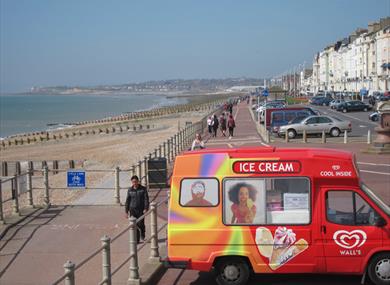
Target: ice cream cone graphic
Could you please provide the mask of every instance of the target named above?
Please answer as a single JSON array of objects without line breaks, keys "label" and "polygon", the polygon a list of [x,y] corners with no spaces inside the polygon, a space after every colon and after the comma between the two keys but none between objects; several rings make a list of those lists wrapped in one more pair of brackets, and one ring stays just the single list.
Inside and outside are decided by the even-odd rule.
[{"label": "ice cream cone graphic", "polygon": [[275,232],[274,237],[268,228],[263,227],[259,227],[256,231],[256,236],[255,240],[259,251],[261,254],[269,259],[269,265],[272,270],[275,270],[282,266],[289,261],[302,252],[308,248],[308,242],[304,239],[300,239],[296,242],[296,234],[292,230],[285,227],[278,227]]}]

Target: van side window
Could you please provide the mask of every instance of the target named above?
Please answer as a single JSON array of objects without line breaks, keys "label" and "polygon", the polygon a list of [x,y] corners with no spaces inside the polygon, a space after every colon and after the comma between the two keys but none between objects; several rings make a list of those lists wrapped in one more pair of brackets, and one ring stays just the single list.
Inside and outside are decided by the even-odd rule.
[{"label": "van side window", "polygon": [[268,225],[287,224],[306,224],[310,223],[310,182],[308,178],[302,177],[292,177],[290,178],[232,178],[224,179],[223,186],[223,216],[224,223],[228,225],[241,224]]},{"label": "van side window", "polygon": [[195,179],[184,179],[181,181],[180,196],[180,205],[184,207],[213,207],[218,205],[219,201],[219,181],[215,178],[197,178]]},{"label": "van side window", "polygon": [[326,215],[328,221],[336,224],[357,226],[366,225],[375,225],[375,221],[378,215],[374,209],[358,194],[352,191],[328,191],[326,194]]}]

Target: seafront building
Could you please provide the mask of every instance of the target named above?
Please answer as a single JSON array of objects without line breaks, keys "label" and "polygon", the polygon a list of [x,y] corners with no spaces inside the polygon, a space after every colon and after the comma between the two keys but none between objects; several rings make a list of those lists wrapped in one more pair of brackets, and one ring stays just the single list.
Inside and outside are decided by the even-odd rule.
[{"label": "seafront building", "polygon": [[358,92],[363,89],[367,90],[371,93],[375,91],[388,91],[390,88],[390,17],[380,19],[378,22],[369,23],[367,29],[358,29],[343,39],[341,39],[327,46],[321,51],[314,55],[312,65],[309,69],[303,65],[288,71],[274,79],[274,82],[278,82],[282,88],[295,94],[311,92],[315,93],[321,90],[326,91],[347,91]]}]

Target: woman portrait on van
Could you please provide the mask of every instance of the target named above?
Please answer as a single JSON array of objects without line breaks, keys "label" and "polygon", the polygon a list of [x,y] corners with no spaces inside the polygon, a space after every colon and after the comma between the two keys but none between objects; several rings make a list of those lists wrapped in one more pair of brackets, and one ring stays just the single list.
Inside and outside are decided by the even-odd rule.
[{"label": "woman portrait on van", "polygon": [[242,223],[248,224],[249,223],[253,223],[253,220],[256,214],[256,206],[253,204],[256,199],[257,190],[251,185],[247,183],[238,183],[231,187],[228,193],[229,198],[232,203],[231,210],[233,214],[231,222],[232,224],[235,223],[241,224]]}]

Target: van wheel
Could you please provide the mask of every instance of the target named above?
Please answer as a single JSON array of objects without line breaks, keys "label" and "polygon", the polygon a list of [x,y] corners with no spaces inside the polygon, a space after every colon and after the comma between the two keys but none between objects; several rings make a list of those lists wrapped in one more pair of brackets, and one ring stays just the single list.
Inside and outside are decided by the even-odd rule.
[{"label": "van wheel", "polygon": [[295,138],[297,134],[295,130],[293,129],[289,129],[287,132],[288,137],[291,139]]},{"label": "van wheel", "polygon": [[216,280],[219,285],[242,285],[246,284],[250,276],[250,272],[249,267],[246,261],[241,258],[235,257],[230,258],[224,258],[219,261],[216,266],[216,273],[217,275]]},{"label": "van wheel", "polygon": [[333,137],[338,137],[340,135],[341,131],[337,128],[332,128],[330,131],[330,135]]},{"label": "van wheel", "polygon": [[390,283],[390,252],[385,252],[387,253],[381,253],[373,257],[370,262],[368,268],[368,274],[372,282],[377,285],[389,285]]},{"label": "van wheel", "polygon": [[346,113],[347,111],[347,109],[343,109],[343,113]]},{"label": "van wheel", "polygon": [[368,110],[365,106],[364,111],[365,112],[369,111]]},{"label": "van wheel", "polygon": [[326,103],[321,104],[324,106],[326,106]]}]

